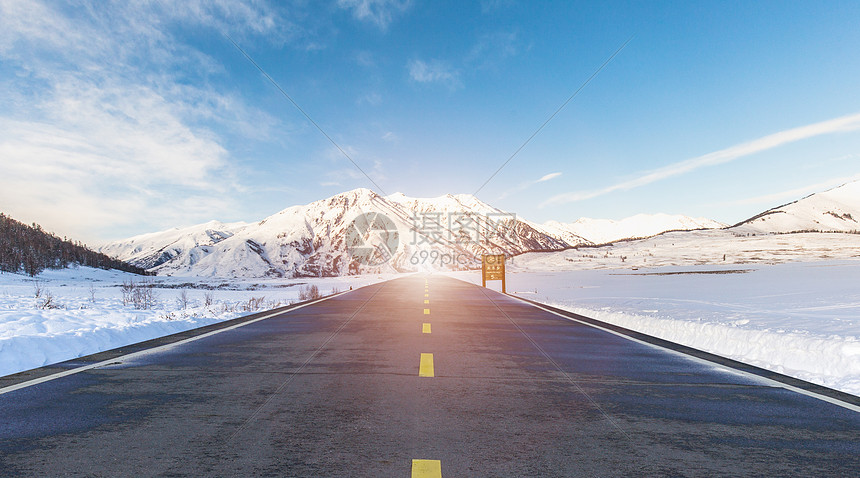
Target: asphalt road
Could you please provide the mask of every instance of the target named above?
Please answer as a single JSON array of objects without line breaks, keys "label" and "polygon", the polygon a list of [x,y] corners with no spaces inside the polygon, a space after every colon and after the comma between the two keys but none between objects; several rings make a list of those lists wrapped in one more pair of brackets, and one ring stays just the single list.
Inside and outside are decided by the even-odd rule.
[{"label": "asphalt road", "polygon": [[[0,395],[0,476],[358,476],[377,477],[438,476],[452,477],[591,476],[858,476],[860,472],[860,413],[782,387],[770,381],[642,343],[563,318],[501,294],[452,279],[434,276],[412,276],[356,290],[318,303],[192,341],[127,358]],[[71,370],[74,362],[56,369]]]}]

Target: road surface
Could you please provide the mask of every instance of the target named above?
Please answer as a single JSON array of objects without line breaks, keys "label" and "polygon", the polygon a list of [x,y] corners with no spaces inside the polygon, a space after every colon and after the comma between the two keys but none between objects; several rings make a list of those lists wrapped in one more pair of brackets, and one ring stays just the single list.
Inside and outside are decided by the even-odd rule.
[{"label": "road surface", "polygon": [[30,374],[32,378],[89,364],[89,369],[11,391],[9,385],[29,378],[0,379],[0,472],[1,476],[194,476],[541,477],[661,475],[706,476],[857,476],[860,471],[860,412],[789,390],[774,382],[640,342],[561,317],[507,296],[447,277],[414,275],[364,288],[194,340],[110,360],[84,359]]}]

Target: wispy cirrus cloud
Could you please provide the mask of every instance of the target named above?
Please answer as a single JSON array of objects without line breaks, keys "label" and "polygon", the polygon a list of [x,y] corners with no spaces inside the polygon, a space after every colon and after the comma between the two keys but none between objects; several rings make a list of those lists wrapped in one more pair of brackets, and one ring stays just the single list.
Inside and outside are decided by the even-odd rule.
[{"label": "wispy cirrus cloud", "polygon": [[718,204],[722,206],[731,205],[756,205],[775,206],[785,201],[792,201],[810,194],[825,191],[852,181],[860,180],[860,174],[847,177],[841,176],[813,184],[809,184],[802,187],[792,189],[764,195]]},{"label": "wispy cirrus cloud", "polygon": [[508,190],[498,197],[499,200],[503,199],[511,195],[522,191],[536,184],[543,182],[549,181],[556,178],[561,176],[563,174],[560,172],[552,172],[554,173],[549,173],[537,179],[521,183],[515,187]]},{"label": "wispy cirrus cloud", "polygon": [[678,162],[641,175],[633,179],[617,183],[597,190],[587,191],[575,191],[556,195],[541,203],[540,207],[555,204],[561,204],[591,199],[617,191],[629,190],[669,178],[689,173],[704,167],[719,165],[798,141],[823,135],[860,130],[860,113],[857,113],[776,133],[701,156]]},{"label": "wispy cirrus cloud", "polygon": [[480,36],[474,44],[466,57],[466,62],[480,69],[495,68],[507,59],[518,55],[523,48],[519,39],[516,31],[498,31],[491,33],[486,33]]},{"label": "wispy cirrus cloud", "polygon": [[416,59],[412,59],[407,64],[407,68],[410,78],[414,81],[421,83],[436,83],[444,85],[452,89],[456,89],[462,87],[462,83],[460,79],[460,73],[449,64],[439,60],[433,60],[427,61]]},{"label": "wispy cirrus cloud", "polygon": [[357,20],[368,22],[376,26],[381,30],[385,32],[396,16],[406,11],[411,5],[411,0],[338,0],[338,6],[344,9],[350,10]]}]

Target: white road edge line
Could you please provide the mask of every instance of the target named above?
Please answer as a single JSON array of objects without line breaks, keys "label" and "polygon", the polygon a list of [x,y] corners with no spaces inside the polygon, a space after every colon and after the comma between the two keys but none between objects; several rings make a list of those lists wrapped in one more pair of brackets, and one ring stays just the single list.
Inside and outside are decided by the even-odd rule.
[{"label": "white road edge line", "polygon": [[231,330],[264,320],[318,303],[340,295],[346,292],[332,295],[304,304],[300,305],[286,311],[276,312],[245,322],[192,337],[168,344],[131,353],[100,362],[64,371],[1,388],[0,389],[0,395],[46,382],[107,365],[138,356],[152,353],[201,339],[223,332]]},{"label": "white road edge line", "polygon": [[856,412],[860,412],[860,406],[855,405],[830,397],[813,392],[745,371],[736,369],[677,351],[670,349],[651,343],[643,341],[597,325],[575,319],[535,304],[526,301],[519,297],[512,295],[507,296],[513,298],[523,303],[540,309],[562,318],[605,331],[635,342],[671,352],[712,366],[722,367],[745,376],[749,376],[769,384],[818,399]]}]

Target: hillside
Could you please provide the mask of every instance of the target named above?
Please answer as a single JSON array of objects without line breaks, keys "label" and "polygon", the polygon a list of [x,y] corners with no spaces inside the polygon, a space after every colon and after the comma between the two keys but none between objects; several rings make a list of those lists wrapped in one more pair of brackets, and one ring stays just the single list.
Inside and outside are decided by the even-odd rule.
[{"label": "hillside", "polygon": [[473,197],[448,195],[431,199],[412,198],[399,194],[383,197],[367,189],[356,189],[305,205],[287,208],[256,223],[223,224],[215,222],[134,237],[105,246],[101,250],[160,274],[241,277],[315,277],[365,273],[474,268],[482,253],[516,255],[527,251],[562,250],[586,241],[581,240],[573,244],[553,237],[536,225],[488,205]]},{"label": "hillside", "polygon": [[824,232],[860,232],[860,181],[853,181],[827,191],[816,193],[799,200],[771,209],[735,225],[731,229],[736,232],[757,234],[768,233],[785,233],[805,231]]},{"label": "hillside", "polygon": [[572,236],[582,238],[594,244],[604,244],[626,239],[648,237],[668,231],[676,231],[704,229],[720,229],[727,225],[705,218],[694,218],[683,215],[655,214],[639,214],[619,221],[603,219],[582,218],[572,223],[563,223],[555,221],[549,221],[543,224],[543,227],[558,237],[564,240]]},{"label": "hillside", "polygon": [[29,226],[0,213],[0,271],[18,273],[22,272],[34,276],[46,269],[61,269],[73,264],[104,269],[113,269],[140,274],[146,274],[145,269],[113,258],[103,253],[93,251],[81,243],[59,238],[45,231],[37,224]]},{"label": "hillside", "polygon": [[[584,219],[571,223],[550,222],[540,225],[491,206],[470,195],[447,195],[434,198],[414,198],[398,193],[383,197],[368,189],[356,189],[305,205],[289,207],[256,223],[222,223],[217,221],[133,237],[104,246],[101,251],[158,274],[215,277],[324,277],[368,273],[471,269],[480,267],[480,256],[487,253],[517,256],[524,253],[569,251],[556,258],[569,264],[581,255],[590,263],[595,255],[592,245],[617,243],[633,238],[655,237],[656,243],[669,246],[709,238],[684,253],[686,260],[712,262],[711,255],[722,260],[735,238],[752,235],[805,231],[848,232],[860,230],[860,182],[854,182],[768,211],[731,228],[712,220],[679,215],[642,214],[619,221]],[[629,257],[631,262],[641,254],[631,249],[615,259],[620,266]],[[633,242],[625,248],[635,248],[647,242]],[[714,251],[700,247],[713,242]],[[703,233],[681,232],[665,234],[669,231],[699,231]],[[644,255],[640,267],[648,262]]]}]

